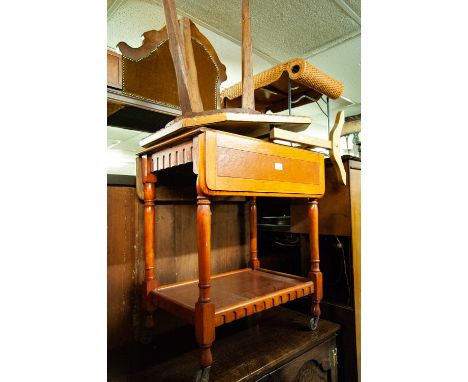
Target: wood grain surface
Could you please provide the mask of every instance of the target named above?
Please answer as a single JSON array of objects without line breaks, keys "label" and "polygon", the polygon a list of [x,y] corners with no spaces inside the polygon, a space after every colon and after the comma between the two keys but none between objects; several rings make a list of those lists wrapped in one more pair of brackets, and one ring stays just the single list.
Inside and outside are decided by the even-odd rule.
[{"label": "wood grain surface", "polygon": [[360,382],[361,349],[361,169],[350,168],[350,193],[352,202],[351,204],[352,238],[352,249],[353,271],[354,293],[354,301],[355,323],[356,339],[357,365],[358,379]]},{"label": "wood grain surface", "polygon": [[178,90],[178,96],[182,113],[183,114],[192,111],[193,104],[194,100],[190,97],[194,95],[189,93],[189,78],[186,58],[185,57],[185,48],[182,44],[178,21],[177,20],[176,6],[174,0],[163,0],[163,6],[165,17],[171,55],[175,70]]},{"label": "wood grain surface", "polygon": [[184,57],[187,70],[187,84],[191,105],[191,111],[195,112],[199,112],[203,111],[203,105],[199,87],[197,69],[194,56],[191,31],[191,20],[184,16],[179,22],[180,34],[181,39],[180,42],[184,51]]},{"label": "wood grain surface", "polygon": [[135,289],[137,283],[134,277],[135,251],[135,243],[136,213],[137,201],[134,187],[107,187],[107,218],[108,224],[107,239],[107,336],[109,348],[115,348],[123,345],[131,341],[133,336],[133,327],[132,320]]},{"label": "wood grain surface", "polygon": [[247,193],[269,194],[270,196],[319,197],[323,195],[325,183],[324,178],[324,159],[322,154],[312,152],[270,143],[256,139],[241,136],[207,129],[198,139],[199,151],[199,184],[206,195],[219,194],[231,195]]},{"label": "wood grain surface", "polygon": [[[108,186],[108,345],[109,349],[119,348],[139,341],[139,335],[143,332],[140,299],[140,289],[144,279],[145,268],[144,263],[143,202],[139,201],[134,187]],[[160,176],[161,184],[157,183],[156,189],[155,221],[156,225],[155,240],[155,277],[160,285],[198,278],[197,263],[196,226],[196,206],[195,197],[188,197],[192,194],[175,192],[165,177]],[[249,256],[249,227],[248,206],[244,199],[214,203],[212,207],[212,273],[220,273],[246,267]],[[174,325],[173,320],[156,318],[155,332],[164,333]],[[225,222],[236,220],[240,223],[233,225],[230,230],[225,230]]]},{"label": "wood grain surface", "polygon": [[114,52],[110,50],[107,50],[107,86],[113,87],[118,89],[122,89],[122,59],[121,55]]},{"label": "wood grain surface", "polygon": [[[310,381],[310,379],[296,379],[300,369],[308,362],[314,362],[320,370],[318,381],[336,382],[336,366],[332,362],[331,351],[336,348],[335,339],[339,326],[326,320],[321,320],[317,330],[312,332],[308,327],[309,317],[281,306],[216,329],[217,339],[213,346],[214,361],[210,375],[210,380],[221,382],[253,382],[265,377],[267,381]],[[157,345],[109,354],[108,381],[113,382],[125,381],[130,382],[168,381],[175,382],[183,382],[190,381],[198,367],[198,358],[191,326],[187,326],[158,337],[155,341]],[[163,347],[165,352],[159,351]]]},{"label": "wood grain surface", "polygon": [[[351,236],[350,194],[349,181],[347,186],[340,183],[336,180],[335,171],[332,164],[328,160],[325,169],[325,176],[326,182],[324,195],[320,200],[319,229],[319,233],[325,235],[336,235]],[[308,220],[306,202],[302,200],[292,200],[290,209],[291,217],[291,232],[296,233],[308,233]],[[347,173],[349,174],[349,161],[344,160],[344,165]]]},{"label": "wood grain surface", "polygon": [[242,108],[255,110],[254,86],[253,77],[252,45],[251,30],[251,0],[242,0],[242,77]]},{"label": "wood grain surface", "polygon": [[249,197],[249,204],[250,208],[249,212],[250,222],[250,254],[249,265],[252,269],[256,269],[260,267],[260,262],[258,258],[258,245],[257,222],[257,212],[256,197]]},{"label": "wood grain surface", "polygon": [[[252,314],[295,299],[313,293],[314,289],[313,283],[301,278],[272,272],[266,272],[259,270],[244,269],[239,271],[228,273],[211,279],[211,299],[215,305],[216,325],[220,325]],[[192,321],[195,304],[198,298],[198,279],[158,288],[158,291],[154,293],[156,302],[163,301],[168,307],[167,300],[183,307],[185,316],[178,316],[188,322]],[[173,312],[177,315],[181,312]]]}]

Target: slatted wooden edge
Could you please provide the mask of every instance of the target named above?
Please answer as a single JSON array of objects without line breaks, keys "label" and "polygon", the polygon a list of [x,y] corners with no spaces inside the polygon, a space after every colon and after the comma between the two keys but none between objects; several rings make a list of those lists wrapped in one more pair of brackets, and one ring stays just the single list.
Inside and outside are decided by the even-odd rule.
[{"label": "slatted wooden edge", "polygon": [[245,301],[247,302],[234,306],[228,307],[221,311],[215,310],[215,326],[219,326],[251,315],[255,313],[260,312],[296,299],[312,294],[314,290],[313,283],[311,282],[307,282],[296,287],[276,292],[262,296],[256,299]]},{"label": "slatted wooden edge", "polygon": [[192,162],[193,160],[193,140],[188,141],[161,150],[157,152],[152,155],[153,164],[152,171],[158,171],[169,168]]},{"label": "slatted wooden edge", "polygon": [[[215,326],[219,326],[251,315],[314,293],[314,284],[305,278],[260,268],[256,270],[247,268],[212,276],[211,280],[212,286],[212,300],[215,305]],[[169,312],[190,324],[194,324],[195,303],[198,291],[198,280],[192,280],[163,286],[152,291],[154,303],[160,308]],[[247,288],[246,286],[249,282],[254,283],[257,288]],[[222,288],[226,283],[230,283],[228,287]],[[232,303],[233,299],[238,301]]]},{"label": "slatted wooden edge", "polygon": [[152,136],[150,136],[140,141],[140,146],[145,148],[136,155],[141,156],[155,153],[157,150],[161,150],[167,147],[173,146],[188,140],[201,133],[203,129],[199,129],[190,130],[178,135],[172,137],[168,139],[161,139],[157,141],[147,145],[143,142]]}]

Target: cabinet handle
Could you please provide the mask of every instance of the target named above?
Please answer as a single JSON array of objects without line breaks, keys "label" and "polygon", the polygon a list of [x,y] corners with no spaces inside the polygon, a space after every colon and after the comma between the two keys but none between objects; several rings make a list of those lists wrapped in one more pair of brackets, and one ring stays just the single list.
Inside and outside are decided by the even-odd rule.
[{"label": "cabinet handle", "polygon": [[337,353],[337,349],[336,347],[332,349],[331,354],[331,361],[332,367],[336,367],[338,363]]}]

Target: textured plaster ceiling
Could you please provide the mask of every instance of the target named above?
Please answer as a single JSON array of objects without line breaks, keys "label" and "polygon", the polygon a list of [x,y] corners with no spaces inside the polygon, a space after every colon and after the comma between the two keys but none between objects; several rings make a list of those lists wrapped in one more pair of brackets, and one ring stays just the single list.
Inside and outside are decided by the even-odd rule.
[{"label": "textured plaster ceiling", "polygon": [[[335,45],[360,33],[360,17],[354,13],[356,8],[360,14],[360,0],[252,0],[251,18],[252,26],[252,43],[255,51],[266,58],[282,61],[298,56],[308,56],[324,48]],[[216,32],[237,42],[241,41],[241,0],[176,0],[177,11],[188,16],[197,22]],[[161,0],[154,0],[157,4],[161,4]]]},{"label": "textured plaster ceiling", "polygon": [[[142,0],[124,0],[121,4],[108,11],[107,30],[107,46],[114,49],[120,41],[124,41],[135,48],[141,45],[141,35],[148,30],[157,29],[161,29],[165,24],[164,13],[162,7],[158,6],[154,2]],[[239,45],[198,24],[197,25],[203,35],[204,34],[213,45],[222,62],[226,67],[228,80],[222,84],[222,88],[232,85],[240,80],[241,76],[240,70],[241,64],[241,49]],[[253,61],[254,73],[262,71],[272,66],[272,63],[259,56],[254,54]]]},{"label": "textured plaster ceiling", "polygon": [[[328,73],[345,82],[345,97],[353,98],[356,92],[350,88],[346,78],[339,75],[343,72],[339,67],[355,68],[353,82],[360,74],[360,31],[360,17],[353,11],[360,11],[360,0],[252,0],[252,36],[254,44],[254,55],[253,60],[254,74],[266,69],[276,63],[295,57],[302,56]],[[223,88],[240,81],[241,52],[240,47],[240,0],[175,0],[179,16],[187,15],[193,19],[201,31],[212,43],[222,62],[226,65],[228,80],[222,84]],[[142,33],[149,30],[162,28],[165,24],[164,12],[159,0],[108,0],[107,34],[109,47],[114,48],[122,40],[135,47],[140,46]],[[323,52],[328,57],[327,52],[338,47],[341,53],[326,60],[319,59]],[[358,45],[351,43],[353,39],[359,41]],[[358,52],[353,48],[357,46]]]},{"label": "textured plaster ceiling", "polygon": [[137,47],[141,45],[141,35],[146,31],[155,29],[159,30],[166,24],[163,11],[161,7],[157,6],[151,1],[139,0],[126,0],[122,1],[116,0],[116,3],[108,10],[107,33],[108,46],[114,48],[120,41],[124,41],[133,47]]},{"label": "textured plaster ceiling", "polygon": [[344,1],[360,18],[361,14],[361,0],[344,0]]},{"label": "textured plaster ceiling", "polygon": [[[271,63],[283,61],[298,56],[307,57],[329,48],[360,34],[360,0],[252,0],[252,38],[254,53]],[[238,44],[241,40],[241,0],[176,0],[178,14],[187,16],[203,27]],[[124,16],[125,22],[120,24],[119,29],[138,28],[143,32],[149,29],[159,28],[165,25],[164,16],[162,9],[161,0],[108,0],[108,23]],[[142,29],[143,24],[148,27]]]}]

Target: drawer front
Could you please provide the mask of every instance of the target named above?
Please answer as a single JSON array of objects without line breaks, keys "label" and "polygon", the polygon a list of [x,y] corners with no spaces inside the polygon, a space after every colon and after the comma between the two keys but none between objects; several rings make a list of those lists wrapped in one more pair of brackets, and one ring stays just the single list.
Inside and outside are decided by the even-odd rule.
[{"label": "drawer front", "polygon": [[205,131],[205,160],[206,186],[209,191],[218,192],[249,192],[253,193],[282,194],[286,196],[311,197],[321,197],[324,192],[324,157],[320,154],[300,149],[293,148],[228,133],[211,131]]},{"label": "drawer front", "polygon": [[300,356],[296,358],[269,374],[269,381],[276,382],[292,382],[296,381],[319,382],[337,382],[337,365],[332,354],[336,353],[336,344],[334,338],[312,349]]}]

